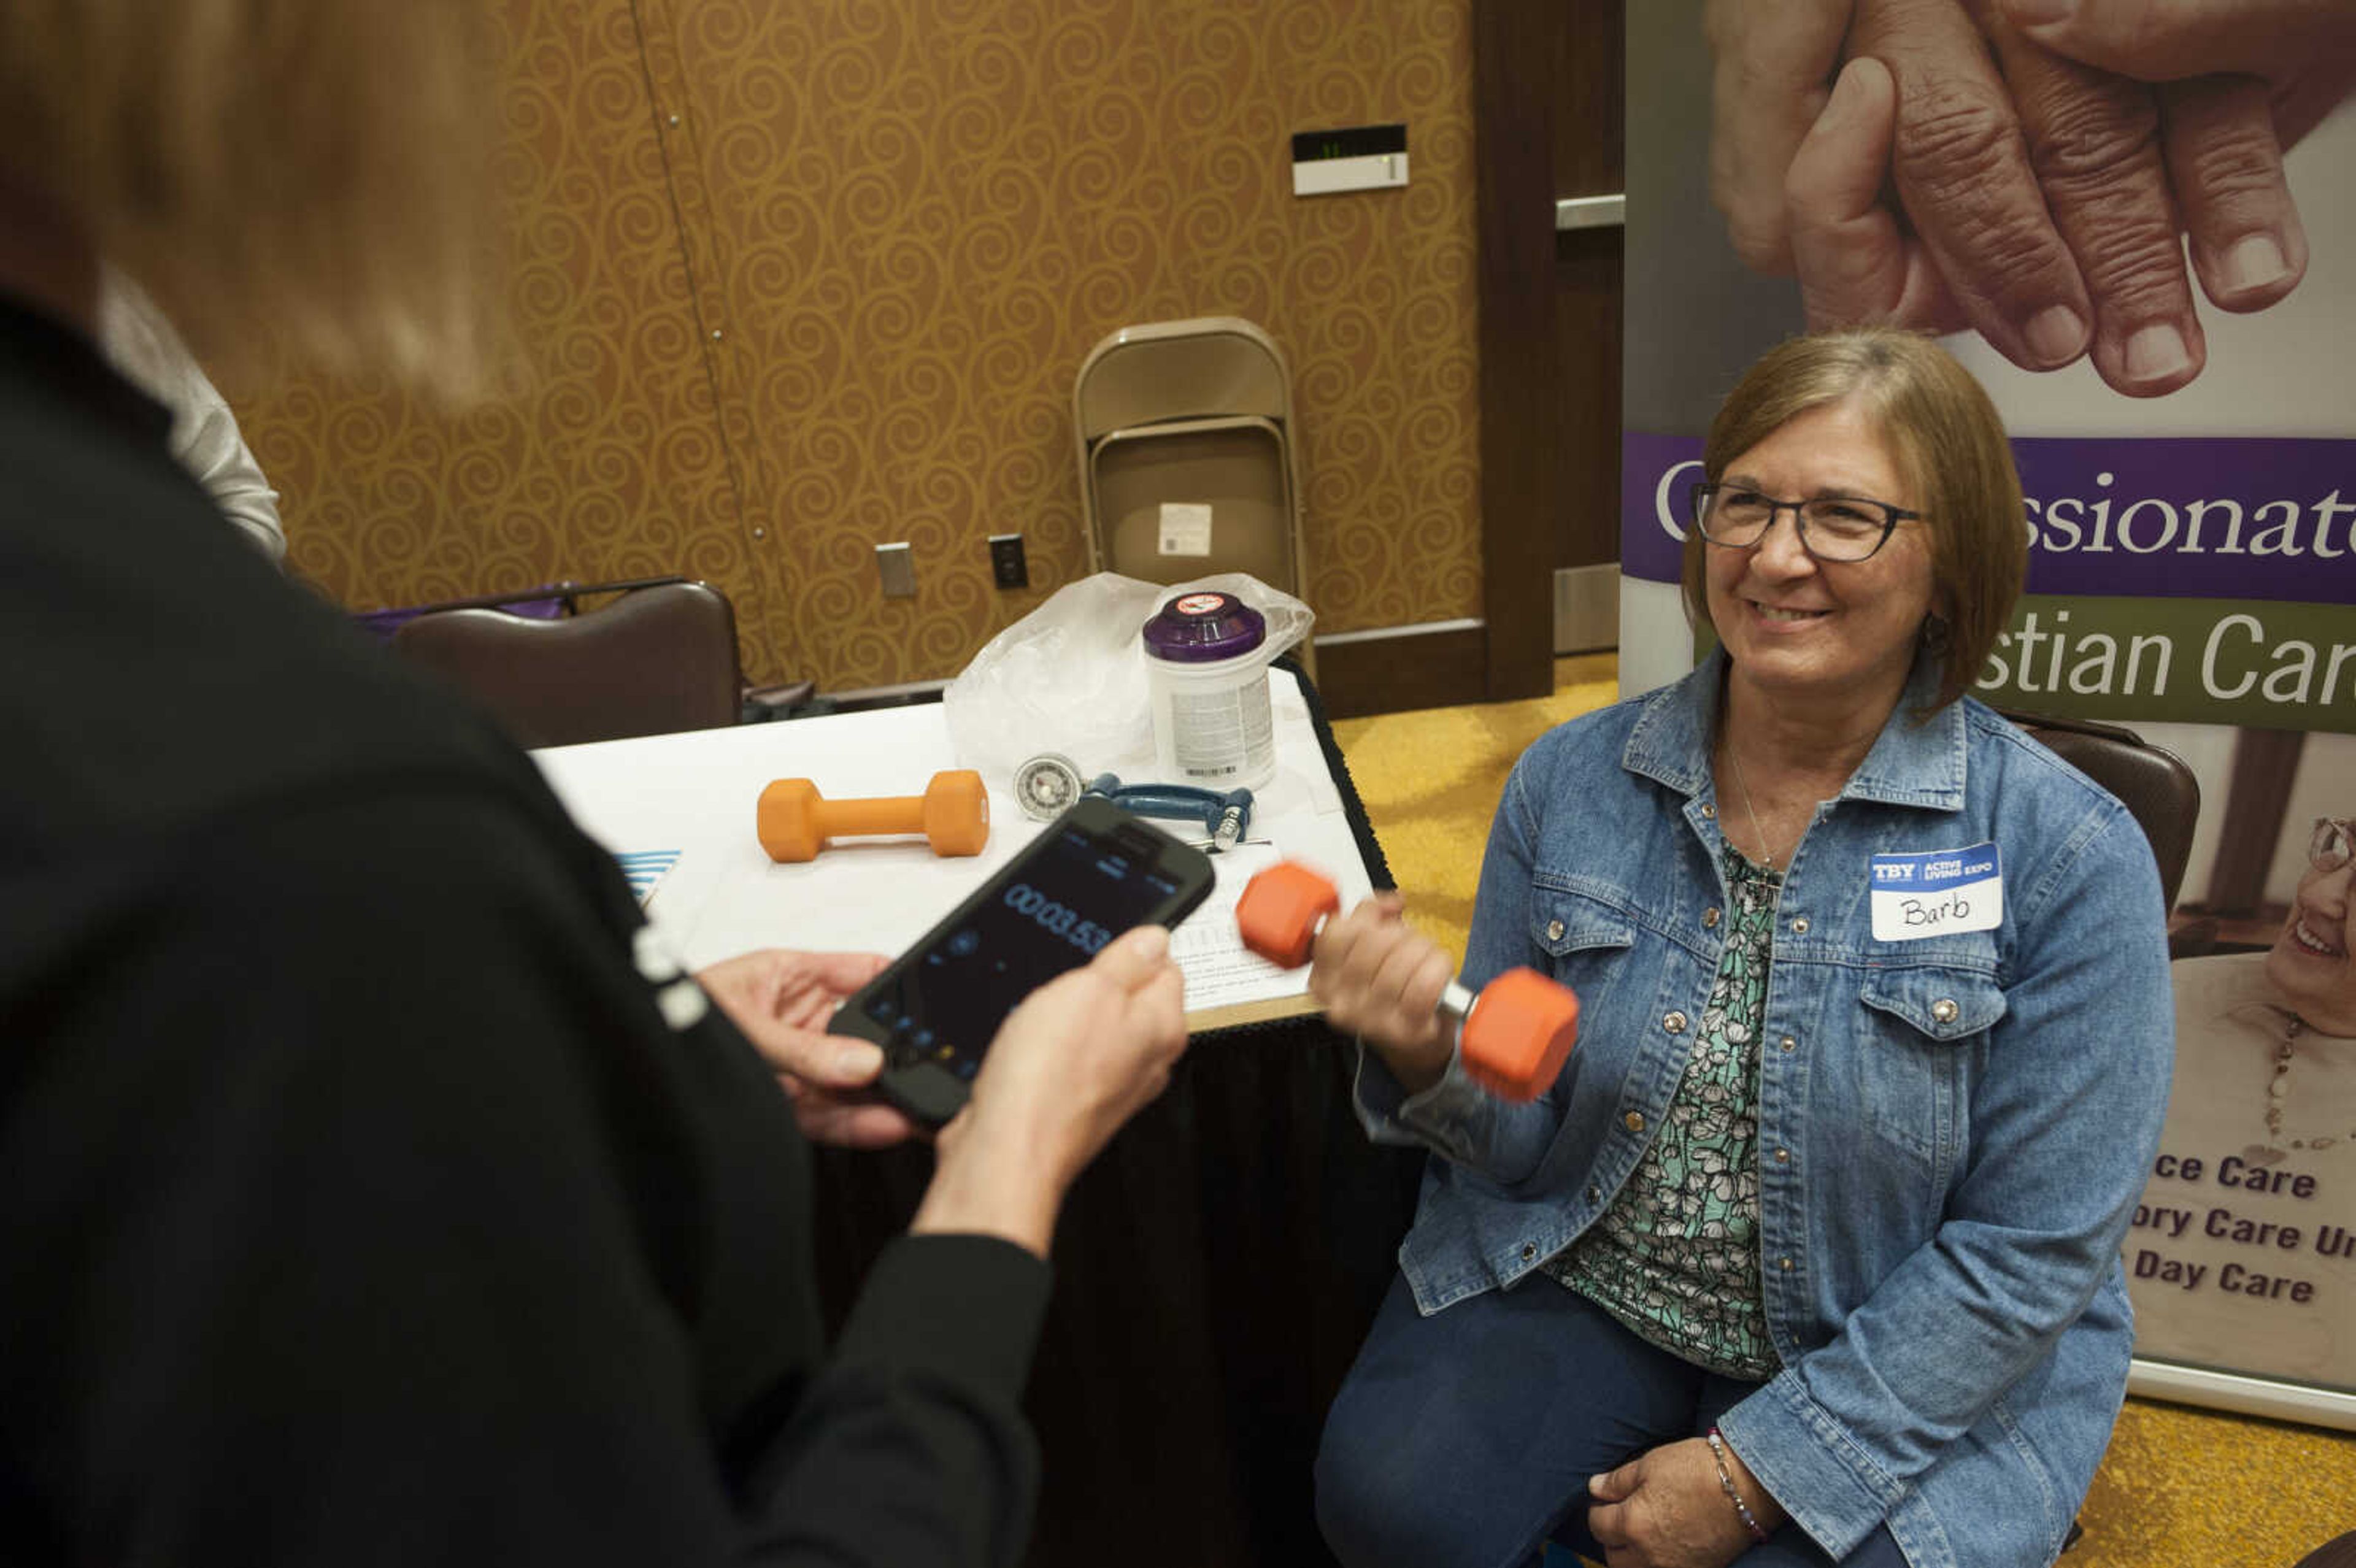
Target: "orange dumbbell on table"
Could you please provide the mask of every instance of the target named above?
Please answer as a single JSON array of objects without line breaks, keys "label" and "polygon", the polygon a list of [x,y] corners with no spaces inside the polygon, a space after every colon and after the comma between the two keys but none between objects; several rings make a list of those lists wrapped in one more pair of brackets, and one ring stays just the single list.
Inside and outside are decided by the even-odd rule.
[{"label": "orange dumbbell on table", "polygon": [[988,797],[980,774],[969,769],[936,773],[923,795],[826,801],[809,779],[776,780],[764,789],[757,804],[756,828],[761,845],[774,861],[798,863],[813,859],[832,837],[922,833],[936,856],[960,857],[980,854],[989,837]]},{"label": "orange dumbbell on table", "polygon": [[[1451,980],[1437,1010],[1461,1031],[1462,1058],[1467,1075],[1503,1098],[1532,1101],[1556,1081],[1576,1040],[1579,1003],[1573,991],[1530,968],[1518,967],[1500,974],[1476,995],[1459,980]],[[1237,922],[1246,947],[1282,967],[1294,968],[1309,961],[1317,933],[1341,911],[1337,890],[1323,875],[1299,862],[1286,861],[1258,873],[1248,884],[1237,906]]]}]

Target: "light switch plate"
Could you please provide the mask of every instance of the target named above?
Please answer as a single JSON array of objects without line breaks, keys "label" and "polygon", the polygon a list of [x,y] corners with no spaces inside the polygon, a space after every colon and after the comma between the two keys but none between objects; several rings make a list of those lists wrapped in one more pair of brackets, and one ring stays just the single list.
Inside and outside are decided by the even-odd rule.
[{"label": "light switch plate", "polygon": [[1297,197],[1354,190],[1403,187],[1408,183],[1408,155],[1403,152],[1293,165],[1293,191]]},{"label": "light switch plate", "polygon": [[910,544],[902,541],[877,545],[876,551],[884,596],[889,598],[914,597],[916,592]]}]

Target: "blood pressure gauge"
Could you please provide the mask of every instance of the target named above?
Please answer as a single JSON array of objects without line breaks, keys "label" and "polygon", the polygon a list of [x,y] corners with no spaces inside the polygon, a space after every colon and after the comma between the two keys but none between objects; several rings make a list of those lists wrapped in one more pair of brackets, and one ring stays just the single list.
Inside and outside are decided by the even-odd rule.
[{"label": "blood pressure gauge", "polygon": [[1049,753],[1032,758],[1022,764],[1014,775],[1013,788],[1018,803],[1025,815],[1038,821],[1051,821],[1076,802],[1083,791],[1084,781],[1076,764],[1063,755]]}]

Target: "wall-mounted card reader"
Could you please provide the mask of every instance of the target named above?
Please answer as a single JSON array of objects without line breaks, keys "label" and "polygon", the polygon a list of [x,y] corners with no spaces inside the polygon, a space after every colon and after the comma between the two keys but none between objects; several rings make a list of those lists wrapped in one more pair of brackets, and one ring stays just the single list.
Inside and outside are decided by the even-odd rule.
[{"label": "wall-mounted card reader", "polygon": [[1292,136],[1293,193],[1300,197],[1362,189],[1404,187],[1408,181],[1406,124],[1398,123],[1300,133]]}]

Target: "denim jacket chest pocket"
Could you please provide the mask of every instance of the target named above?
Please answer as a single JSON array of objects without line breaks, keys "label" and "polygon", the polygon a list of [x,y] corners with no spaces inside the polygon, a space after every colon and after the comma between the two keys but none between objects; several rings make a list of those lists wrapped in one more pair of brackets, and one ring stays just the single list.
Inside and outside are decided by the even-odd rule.
[{"label": "denim jacket chest pocket", "polygon": [[1527,940],[1533,963],[1574,992],[1580,1001],[1579,1040],[1559,1084],[1558,1101],[1570,1109],[1566,1128],[1575,1145],[1590,1150],[1620,1126],[1623,1101],[1632,1093],[1643,1100],[1658,1072],[1655,1057],[1667,1042],[1658,1028],[1658,1006],[1670,949],[1648,934],[1652,924],[1625,895],[1595,879],[1580,879],[1576,888],[1552,884],[1542,877],[1532,889]]},{"label": "denim jacket chest pocket", "polygon": [[1527,939],[1534,953],[1543,955],[1546,972],[1580,996],[1583,1017],[1590,993],[1600,995],[1606,984],[1618,976],[1629,950],[1635,944],[1638,931],[1631,911],[1622,901],[1602,888],[1569,889],[1540,882],[1532,889]]},{"label": "denim jacket chest pocket", "polygon": [[1868,968],[1857,987],[1858,1045],[1856,1062],[1859,1120],[1883,1141],[1944,1168],[1951,1163],[1968,1130],[1963,1125],[1965,1088],[1976,1056],[2007,1010],[2007,999],[1991,968],[1956,959],[1930,959],[1916,964]]}]

